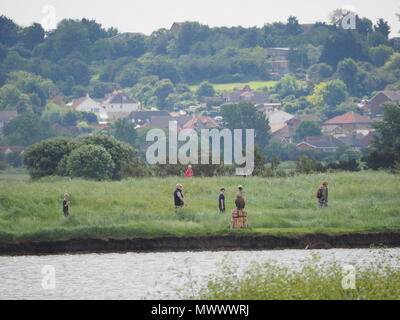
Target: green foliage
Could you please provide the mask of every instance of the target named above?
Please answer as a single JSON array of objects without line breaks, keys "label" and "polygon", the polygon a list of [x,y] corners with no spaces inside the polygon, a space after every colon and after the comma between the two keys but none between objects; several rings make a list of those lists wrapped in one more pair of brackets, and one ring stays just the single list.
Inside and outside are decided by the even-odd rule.
[{"label": "green foliage", "polygon": [[115,165],[113,161],[111,156],[104,147],[97,145],[85,144],[73,150],[68,157],[67,164],[67,169],[70,176],[75,177],[84,177],[82,178],[101,180],[109,179],[113,176],[113,172]]},{"label": "green foliage", "polygon": [[75,146],[71,138],[57,137],[56,138],[48,139],[32,145],[26,149],[23,155],[23,160],[24,164],[27,168],[29,173],[32,178],[39,178],[44,176],[55,175],[57,172],[57,167],[62,158],[69,154]]},{"label": "green foliage", "polygon": [[36,115],[30,112],[28,112],[18,116],[5,124],[4,131],[5,139],[9,145],[26,146],[32,145],[34,143],[56,135],[56,132],[52,129],[47,121],[42,120]]},{"label": "green foliage", "polygon": [[300,123],[296,130],[296,132],[294,138],[295,142],[300,142],[301,140],[307,136],[320,136],[322,135],[321,128],[316,121],[305,120]]},{"label": "green foliage", "polygon": [[261,150],[268,144],[269,136],[268,132],[269,128],[268,120],[265,119],[265,115],[261,112],[256,109],[253,104],[245,102],[235,104],[226,104],[221,107],[221,114],[223,118],[224,123],[224,127],[231,129],[242,129],[244,130],[243,134],[245,134],[245,129],[254,129],[255,137],[255,142]]},{"label": "green foliage", "polygon": [[[173,235],[204,235],[237,233],[226,228],[231,218],[229,214],[218,215],[217,202],[220,187],[225,187],[227,210],[228,214],[233,208],[237,184],[243,184],[248,214],[248,221],[252,228],[243,232],[250,234],[287,234],[328,233],[398,229],[400,222],[398,211],[400,205],[398,176],[382,171],[363,171],[361,172],[339,172],[275,178],[229,176],[208,178],[195,177],[190,179],[182,177],[178,180],[176,176],[161,178],[150,177],[129,179],[121,181],[92,181],[59,177],[48,177],[33,181],[21,174],[0,173],[0,238],[11,240],[49,240],[88,237],[131,237]],[[192,219],[183,221],[176,218],[172,196],[176,183],[183,183],[187,205],[184,209],[186,216]],[[315,193],[323,180],[329,181],[330,205],[322,214],[316,207]],[[61,212],[62,195],[66,192],[71,193],[70,217],[73,221],[67,222]]]},{"label": "green foliage", "polygon": [[201,98],[204,97],[210,97],[215,95],[215,91],[213,86],[208,82],[202,82],[196,92],[197,96]]},{"label": "green foliage", "polygon": [[77,148],[78,148],[84,145],[95,145],[103,147],[110,155],[113,162],[113,170],[111,176],[112,179],[121,179],[121,171],[124,165],[130,162],[134,158],[135,150],[131,146],[125,143],[119,141],[111,137],[103,135],[92,135],[90,136],[84,136],[77,140]]},{"label": "green foliage", "polygon": [[[397,257],[392,261],[389,254],[382,250],[373,261],[362,266],[353,266],[356,273],[355,289],[347,289],[343,287],[344,272],[343,265],[333,257],[324,260],[319,254],[312,255],[297,264],[298,268],[291,266],[285,266],[276,261],[262,263],[254,262],[243,272],[238,272],[237,266],[231,262],[225,261],[216,272],[207,279],[198,291],[193,293],[192,299],[229,300],[363,300],[396,300],[400,293],[400,270],[394,266],[399,262]],[[193,286],[193,280],[189,279],[188,287]]]}]

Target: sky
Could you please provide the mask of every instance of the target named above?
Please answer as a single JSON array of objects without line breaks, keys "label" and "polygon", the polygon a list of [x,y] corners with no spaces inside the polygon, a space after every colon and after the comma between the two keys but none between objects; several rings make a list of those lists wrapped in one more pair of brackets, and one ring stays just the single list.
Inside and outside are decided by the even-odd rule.
[{"label": "sky", "polygon": [[133,0],[0,0],[0,13],[12,19],[20,25],[26,26],[36,22],[40,23],[47,29],[52,29],[56,23],[65,18],[80,19],[84,17],[95,20],[107,28],[112,26],[117,28],[120,32],[141,32],[147,35],[160,28],[170,28],[173,22],[196,21],[213,27],[218,26],[227,26],[260,27],[269,22],[286,21],[288,16],[293,15],[297,17],[301,23],[311,23],[317,21],[327,21],[330,12],[338,8],[346,8],[354,11],[361,16],[371,19],[374,23],[380,18],[387,20],[392,28],[391,37],[400,35],[400,22],[395,13],[400,13],[400,0],[272,0]]}]

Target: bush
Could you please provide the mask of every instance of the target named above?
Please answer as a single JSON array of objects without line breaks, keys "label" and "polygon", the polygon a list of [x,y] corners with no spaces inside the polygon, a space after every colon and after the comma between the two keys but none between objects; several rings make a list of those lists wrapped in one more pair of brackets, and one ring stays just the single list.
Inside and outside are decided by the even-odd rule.
[{"label": "bush", "polygon": [[153,172],[151,168],[147,165],[143,159],[137,158],[135,159],[124,166],[121,171],[121,178],[139,177],[143,177],[152,176]]},{"label": "bush", "polygon": [[314,160],[312,160],[304,156],[300,156],[296,161],[296,171],[300,173],[311,174],[309,173],[316,172],[323,172],[324,168],[322,164]]},{"label": "bush", "polygon": [[112,177],[115,166],[111,156],[104,147],[97,145],[83,145],[78,148],[71,152],[72,153],[68,156],[67,165],[67,170],[69,174],[73,177],[80,177],[92,179],[103,180],[108,179]]},{"label": "bush", "polygon": [[57,173],[57,168],[60,161],[63,157],[67,155],[71,152],[75,145],[71,138],[61,137],[56,138],[48,139],[35,144],[27,148],[23,155],[23,162],[27,168],[32,178],[39,178],[44,176],[53,175]]},{"label": "bush", "polygon": [[84,145],[96,145],[101,146],[108,152],[111,157],[114,164],[114,167],[111,178],[114,179],[121,179],[121,171],[124,165],[125,165],[134,159],[135,151],[130,145],[119,141],[111,137],[103,135],[93,135],[80,138],[77,142],[77,147],[80,147]]}]

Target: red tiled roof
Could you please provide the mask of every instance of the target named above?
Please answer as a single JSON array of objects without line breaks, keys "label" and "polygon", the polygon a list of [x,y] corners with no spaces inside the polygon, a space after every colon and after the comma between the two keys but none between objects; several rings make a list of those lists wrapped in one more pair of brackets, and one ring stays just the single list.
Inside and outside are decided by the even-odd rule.
[{"label": "red tiled roof", "polygon": [[362,123],[371,123],[374,121],[364,116],[362,116],[352,111],[349,112],[335,117],[326,121],[324,124],[343,124]]}]

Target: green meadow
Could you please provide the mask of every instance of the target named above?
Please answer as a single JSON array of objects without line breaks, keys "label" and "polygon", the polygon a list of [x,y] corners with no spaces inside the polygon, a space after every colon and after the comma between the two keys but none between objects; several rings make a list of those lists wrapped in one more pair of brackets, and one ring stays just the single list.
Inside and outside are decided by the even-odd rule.
[{"label": "green meadow", "polygon": [[[270,80],[268,81],[254,81],[246,82],[228,83],[216,84],[212,84],[215,90],[218,91],[231,91],[236,87],[244,86],[245,85],[249,85],[251,89],[255,91],[260,90],[266,87],[270,89],[271,88],[272,88],[276,85],[277,81],[274,81]],[[192,91],[196,91],[198,89],[199,85],[194,85],[189,87]]]},{"label": "green meadow", "polygon": [[[56,177],[49,177],[33,182],[25,174],[8,173],[0,174],[0,240],[13,240],[64,239],[72,237],[131,237],[140,236],[224,234],[232,232],[270,234],[283,234],[294,235],[319,232],[332,233],[354,231],[369,231],[400,229],[400,176],[384,172],[363,171],[354,173],[345,172],[321,174],[303,175],[287,178],[234,177],[194,178],[175,177],[134,179],[102,182]],[[234,207],[234,199],[238,183],[243,185],[250,229],[232,231],[227,228],[230,222],[230,212]],[[329,180],[329,208],[317,209],[315,193],[323,180]],[[175,213],[172,196],[176,183],[183,183],[187,205],[181,212]],[[220,186],[226,188],[227,214],[218,214],[217,201]],[[70,193],[70,217],[64,218],[62,212],[62,199],[65,192]]]}]

